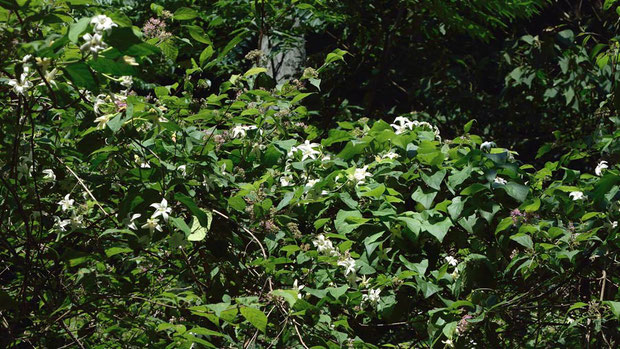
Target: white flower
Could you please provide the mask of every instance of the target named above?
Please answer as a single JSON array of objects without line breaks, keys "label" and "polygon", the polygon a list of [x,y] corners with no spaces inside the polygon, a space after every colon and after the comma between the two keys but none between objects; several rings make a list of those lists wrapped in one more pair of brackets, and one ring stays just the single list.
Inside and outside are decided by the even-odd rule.
[{"label": "white flower", "polygon": [[70,199],[70,194],[67,194],[64,198],[64,199],[58,202],[58,205],[60,205],[63,212],[64,211],[65,211],[72,208],[73,206],[74,200],[72,199]]},{"label": "white flower", "polygon": [[400,157],[398,154],[392,151],[390,151],[382,156],[382,159],[396,159],[396,158]]},{"label": "white flower", "polygon": [[452,339],[447,339],[441,342],[444,344],[445,344],[445,346],[452,348],[454,347],[454,344]]},{"label": "white flower", "polygon": [[177,171],[180,171],[183,176],[186,176],[187,174],[186,165],[182,165],[177,168]]},{"label": "white flower", "polygon": [[168,217],[171,212],[171,208],[168,205],[167,201],[164,197],[161,202],[162,203],[154,203],[150,205],[150,206],[155,208],[155,212],[153,214],[151,218],[153,218],[157,217],[161,215],[164,219],[166,222],[168,219]]},{"label": "white flower", "polygon": [[127,88],[129,88],[132,86],[133,82],[133,77],[131,76],[121,76],[120,79],[119,83],[123,86]]},{"label": "white flower", "polygon": [[106,45],[103,41],[102,34],[98,33],[92,34],[88,33],[83,36],[85,42],[80,48],[81,51],[90,51],[96,54],[101,51],[107,48],[107,43]]},{"label": "white flower", "polygon": [[77,215],[74,211],[70,220],[70,221],[72,228],[75,229],[83,227],[83,216],[81,215]]},{"label": "white flower", "polygon": [[407,118],[399,116],[395,118],[394,123],[389,126],[394,127],[396,135],[397,134],[401,134],[405,132],[407,130],[412,130],[414,126],[414,122],[413,122]]},{"label": "white flower", "polygon": [[128,216],[124,221],[128,228],[132,230],[137,230],[137,227],[134,221],[142,215],[137,213],[132,215],[130,214],[128,214]]},{"label": "white flower", "polygon": [[583,192],[579,191],[574,191],[570,193],[569,192],[569,196],[573,201],[584,199],[585,196],[584,196]]},{"label": "white flower", "polygon": [[298,285],[298,281],[296,278],[293,285],[293,287],[298,293],[297,297],[300,299],[303,298],[303,293],[302,295],[301,290],[306,286],[304,285]]},{"label": "white flower", "polygon": [[108,96],[104,94],[100,94],[96,96],[95,101],[93,107],[94,112],[98,114],[100,113],[100,107],[106,104],[107,104],[106,98],[107,100]]},{"label": "white flower", "polygon": [[350,180],[354,181],[358,184],[363,184],[365,181],[366,177],[371,177],[372,175],[371,173],[367,171],[368,166],[364,166],[363,168],[355,168],[353,172],[349,177]]},{"label": "white flower", "polygon": [[97,15],[92,18],[90,24],[93,25],[95,31],[98,32],[107,31],[109,32],[113,27],[117,27],[117,26],[112,20],[112,19],[105,15]]},{"label": "white flower", "polygon": [[381,290],[379,289],[369,289],[368,294],[366,294],[362,295],[362,302],[365,303],[369,303],[373,306],[375,306],[379,303],[380,299],[380,294]]},{"label": "white flower", "polygon": [[338,261],[337,265],[345,267],[345,271],[344,272],[345,276],[356,272],[355,261],[354,259],[350,257],[346,257],[345,259]]},{"label": "white flower", "polygon": [[54,216],[54,218],[56,222],[55,224],[56,228],[57,229],[63,232],[67,230],[66,229],[65,227],[70,224],[71,224],[71,220],[69,219],[61,220],[60,217],[56,216]]},{"label": "white flower", "polygon": [[493,147],[497,145],[493,142],[489,141],[486,141],[482,143],[480,147],[480,150],[486,150],[488,151]]},{"label": "white flower", "polygon": [[373,278],[367,278],[366,275],[363,275],[360,280],[360,284],[358,285],[362,288],[364,288],[368,287],[372,279]]},{"label": "white flower", "polygon": [[27,63],[32,57],[32,55],[30,54],[25,55],[22,59],[22,62],[25,63]]},{"label": "white flower", "polygon": [[315,240],[313,240],[313,245],[317,248],[317,252],[327,254],[325,255],[335,256],[339,255],[338,251],[334,249],[332,242],[322,234],[319,234]]},{"label": "white flower", "polygon": [[308,181],[305,186],[305,188],[311,188],[317,183],[321,180],[317,179],[314,179],[312,180],[308,180]]},{"label": "white flower", "polygon": [[47,181],[54,181],[56,180],[56,176],[52,169],[46,169],[42,171],[44,174],[44,175],[43,179]]},{"label": "white flower", "polygon": [[158,222],[160,221],[156,218],[148,218],[147,221],[141,228],[148,228],[151,233],[153,233],[155,230],[162,231],[162,229]]},{"label": "white flower", "polygon": [[617,227],[618,226],[618,222],[617,221],[613,221],[611,224],[612,229]]},{"label": "white flower", "polygon": [[502,185],[506,185],[507,183],[508,182],[504,179],[500,177],[495,177],[494,182],[494,183]]},{"label": "white flower", "polygon": [[149,160],[142,160],[142,158],[135,154],[134,155],[134,159],[136,163],[141,167],[139,168],[149,168],[151,167],[148,161]]},{"label": "white flower", "polygon": [[459,273],[460,273],[458,269],[455,268],[453,272],[452,271],[451,276],[454,280],[458,278],[459,277]]},{"label": "white flower", "polygon": [[445,259],[448,264],[452,266],[457,266],[459,262],[458,261],[457,259],[452,256],[446,256]]},{"label": "white flower", "polygon": [[302,161],[306,160],[307,158],[316,159],[320,152],[314,149],[320,147],[320,145],[316,143],[310,143],[307,139],[304,143],[294,148],[302,152]]},{"label": "white flower", "polygon": [[257,129],[257,127],[253,125],[236,125],[232,130],[233,135],[232,136],[233,138],[244,137],[247,135],[247,131]]},{"label": "white flower", "polygon": [[608,164],[607,161],[601,161],[596,167],[595,169],[595,173],[597,176],[601,176],[602,172],[603,169],[607,169],[608,168]]},{"label": "white flower", "polygon": [[24,67],[24,71],[21,75],[19,80],[15,79],[11,79],[7,82],[13,89],[15,93],[23,95],[26,95],[27,90],[33,86],[31,82],[27,80],[28,76],[27,71],[27,67]]},{"label": "white flower", "polygon": [[291,175],[285,175],[281,177],[280,178],[280,182],[281,186],[285,187],[286,186],[290,186],[292,182],[293,178]]},{"label": "white flower", "polygon": [[110,120],[114,114],[107,114],[100,116],[95,119],[94,122],[97,123],[97,127],[96,128],[100,130],[104,129],[107,124]]}]

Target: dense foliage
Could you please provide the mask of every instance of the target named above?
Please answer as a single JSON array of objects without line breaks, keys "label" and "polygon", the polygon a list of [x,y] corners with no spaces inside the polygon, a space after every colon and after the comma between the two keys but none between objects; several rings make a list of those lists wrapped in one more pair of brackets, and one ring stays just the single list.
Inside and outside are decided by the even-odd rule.
[{"label": "dense foliage", "polygon": [[[620,148],[615,91],[618,46],[607,35],[616,2],[592,5],[598,19],[538,35],[501,31],[549,10],[546,2],[476,1],[469,2],[399,1],[398,7],[362,2],[217,1],[203,6],[186,2],[0,0],[0,261],[0,343],[3,347],[322,348],[363,348],[616,347],[620,341],[620,228],[620,171],[616,165]],[[333,33],[337,29],[341,39],[309,49],[307,62],[291,79],[275,80],[273,59],[298,44],[299,37]],[[485,53],[473,44],[489,49],[501,34],[507,42],[477,71],[503,71],[500,97],[467,72]],[[593,47],[578,30],[604,23]],[[541,148],[524,155],[506,148],[507,144]],[[529,127],[536,142],[527,144],[517,137]],[[273,46],[269,54],[257,49],[267,35]],[[393,58],[414,55],[419,59],[402,63]],[[504,114],[490,121],[486,108]],[[406,92],[393,94],[386,84]],[[472,88],[462,92],[465,78]],[[384,22],[395,13],[396,23]],[[466,70],[452,69],[455,61]]]}]

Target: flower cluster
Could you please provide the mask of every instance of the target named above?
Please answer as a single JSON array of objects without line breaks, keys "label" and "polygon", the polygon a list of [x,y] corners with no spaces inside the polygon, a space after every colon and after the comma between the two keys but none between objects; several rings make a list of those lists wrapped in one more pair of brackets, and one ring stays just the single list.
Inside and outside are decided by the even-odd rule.
[{"label": "flower cluster", "polygon": [[363,294],[362,297],[362,303],[369,304],[374,307],[379,303],[380,299],[380,294],[381,290],[379,289],[369,289],[367,294]]},{"label": "flower cluster", "polygon": [[90,23],[93,27],[95,33],[88,33],[83,36],[85,42],[80,48],[81,51],[85,52],[89,51],[96,55],[101,51],[107,48],[107,44],[103,40],[103,34],[110,32],[112,28],[117,26],[113,21],[113,20],[105,15],[97,15],[91,19]]},{"label": "flower cluster", "polygon": [[427,122],[423,121],[411,120],[405,117],[400,116],[396,117],[394,121],[390,126],[394,128],[396,134],[402,134],[408,130],[412,130],[419,127],[422,128],[427,128],[434,132],[436,138],[441,140],[440,133],[439,129],[435,126],[434,126]]},{"label": "flower cluster", "polygon": [[142,30],[146,38],[157,38],[163,41],[171,37],[172,35],[171,33],[166,31],[166,23],[164,20],[157,18],[150,18],[144,25]]},{"label": "flower cluster", "polygon": [[62,211],[60,212],[67,212],[67,211],[71,213],[71,217],[64,220],[57,216],[54,216],[56,229],[62,232],[66,231],[66,227],[70,225],[72,229],[77,229],[83,227],[83,215],[79,214],[78,209],[74,206],[75,200],[70,198],[70,194],[66,194],[64,198],[57,203]]},{"label": "flower cluster", "polygon": [[247,136],[247,131],[256,129],[258,128],[254,125],[236,125],[236,126],[232,128],[231,133],[232,131],[232,138],[243,138]]}]

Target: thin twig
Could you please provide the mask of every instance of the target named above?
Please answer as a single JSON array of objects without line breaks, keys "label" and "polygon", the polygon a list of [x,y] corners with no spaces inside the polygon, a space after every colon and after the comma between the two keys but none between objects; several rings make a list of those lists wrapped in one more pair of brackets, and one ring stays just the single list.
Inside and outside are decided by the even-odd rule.
[{"label": "thin twig", "polygon": [[56,155],[55,157],[62,165],[66,167],[69,172],[76,178],[78,182],[82,187],[89,195],[95,202],[95,203],[105,216],[108,216],[108,214],[104,209],[99,203],[92,193],[87,187],[81,178],[67,165],[58,157]]},{"label": "thin twig", "polygon": [[59,321],[61,325],[70,336],[73,340],[81,349],[85,349],[85,348],[79,340],[70,330],[63,321]]}]

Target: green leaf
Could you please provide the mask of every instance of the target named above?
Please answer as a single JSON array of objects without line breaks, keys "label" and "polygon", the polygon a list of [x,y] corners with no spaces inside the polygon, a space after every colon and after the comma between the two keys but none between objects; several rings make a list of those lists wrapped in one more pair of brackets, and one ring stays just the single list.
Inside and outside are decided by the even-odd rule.
[{"label": "green leaf", "polygon": [[430,209],[432,205],[434,199],[437,194],[437,192],[425,193],[424,192],[421,187],[418,187],[415,192],[411,195],[411,198],[422,205],[426,209]]},{"label": "green leaf", "polygon": [[117,113],[116,116],[106,123],[106,126],[115,133],[119,131],[123,124],[122,115],[121,113]]},{"label": "green leaf", "polygon": [[185,7],[181,7],[174,12],[173,17],[174,20],[179,20],[181,21],[186,20],[190,20],[195,18],[198,17],[198,12],[190,8]]},{"label": "green leaf", "polygon": [[212,215],[210,211],[207,212],[208,222],[206,227],[202,226],[198,218],[194,216],[192,221],[191,232],[186,238],[190,241],[202,241],[206,236],[206,234],[211,225],[212,219]]},{"label": "green leaf", "polygon": [[78,40],[80,35],[85,31],[88,26],[90,22],[91,18],[87,17],[83,18],[82,18],[76,22],[71,24],[71,25],[68,32],[68,36],[69,40],[73,43],[77,43]]},{"label": "green leaf", "polygon": [[159,45],[159,46],[163,53],[166,57],[174,62],[177,59],[179,51],[178,48],[174,43],[173,39],[168,39],[164,41]]},{"label": "green leaf", "polygon": [[76,86],[84,88],[94,92],[98,90],[98,86],[87,64],[83,62],[75,62],[67,65],[64,69],[70,78],[70,79]]},{"label": "green leaf", "polygon": [[356,228],[368,221],[368,219],[363,218],[360,212],[356,210],[354,211],[348,211],[340,210],[337,214],[336,219],[334,223],[336,230],[341,234],[345,235],[351,232]]},{"label": "green leaf", "polygon": [[211,212],[206,212],[198,207],[192,198],[182,193],[178,192],[174,195],[174,199],[184,204],[190,211],[193,215],[197,217],[201,225],[209,230],[210,226],[212,217],[211,216]]},{"label": "green leaf", "polygon": [[529,188],[526,186],[512,182],[508,182],[503,188],[508,194],[509,195],[518,201],[521,202],[525,201],[529,192]]},{"label": "green leaf", "polygon": [[299,298],[297,296],[299,291],[295,290],[287,290],[277,289],[272,291],[271,290],[271,294],[284,298],[284,300],[288,303],[290,307],[293,307]]},{"label": "green leaf", "polygon": [[260,331],[264,333],[266,332],[266,327],[268,320],[266,315],[261,311],[257,309],[249,307],[244,306],[239,309],[244,318]]},{"label": "green leaf", "polygon": [[424,182],[430,187],[437,190],[440,190],[440,186],[446,174],[446,170],[442,170],[437,172],[430,176],[426,175],[423,171],[421,174],[421,176]]},{"label": "green leaf", "polygon": [[605,301],[604,303],[609,306],[609,307],[611,311],[619,321],[620,319],[620,302],[616,301]]},{"label": "green leaf", "polygon": [[468,133],[470,131],[473,124],[473,123],[477,120],[473,119],[471,120],[465,124],[463,129],[465,133]]},{"label": "green leaf", "polygon": [[521,233],[511,236],[510,239],[529,249],[533,249],[533,242],[530,236],[526,234]]},{"label": "green leaf", "polygon": [[200,65],[204,67],[205,62],[210,58],[211,58],[214,52],[213,47],[210,45],[209,45],[202,51],[200,55],[199,60]]},{"label": "green leaf", "polygon": [[124,253],[128,253],[133,251],[134,250],[128,247],[112,247],[105,250],[105,253],[108,258],[118,254]]},{"label": "green leaf", "polygon": [[512,217],[507,217],[501,220],[497,227],[496,226],[495,234],[496,234],[503,231],[507,229],[513,225],[513,221]]},{"label": "green leaf", "polygon": [[128,27],[121,27],[117,28],[113,28],[112,33],[106,37],[106,43],[120,51],[125,55],[134,56],[147,56],[153,54],[157,54],[161,52],[159,48],[144,42],[140,38],[135,35],[132,28]]},{"label": "green leaf", "polygon": [[192,25],[187,27],[191,37],[195,40],[202,43],[210,45],[212,44],[211,40],[201,27]]},{"label": "green leaf", "polygon": [[375,188],[361,194],[362,197],[372,197],[379,198],[384,193],[386,189],[385,185],[381,184],[376,187]]},{"label": "green leaf", "polygon": [[444,238],[448,231],[453,225],[450,219],[446,217],[444,220],[436,223],[432,224],[427,223],[424,227],[429,233],[435,237],[436,237],[439,242],[442,242]]},{"label": "green leaf", "polygon": [[248,77],[259,74],[265,72],[267,72],[267,69],[262,67],[254,67],[250,69],[245,73],[244,72],[244,77]]},{"label": "green leaf", "polygon": [[99,58],[90,60],[87,63],[92,69],[98,72],[116,76],[125,76],[136,75],[136,71],[134,67],[124,63],[121,63],[111,59],[100,57]]}]

